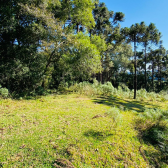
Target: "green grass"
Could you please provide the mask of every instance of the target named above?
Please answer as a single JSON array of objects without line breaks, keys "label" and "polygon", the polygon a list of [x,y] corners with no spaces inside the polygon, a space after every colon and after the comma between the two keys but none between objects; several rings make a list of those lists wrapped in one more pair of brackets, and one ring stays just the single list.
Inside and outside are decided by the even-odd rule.
[{"label": "green grass", "polygon": [[[140,138],[138,130],[135,127],[137,123],[135,122],[138,116],[138,113],[141,113],[145,107],[152,108],[167,108],[167,102],[145,101],[134,101],[131,99],[123,99],[118,97],[104,98],[106,97],[94,98],[90,98],[85,96],[74,94],[68,95],[52,95],[43,97],[33,100],[22,100],[0,99],[0,167],[8,168],[9,167],[54,167],[56,160],[61,158],[69,160],[75,167],[83,168],[126,167],[155,167],[159,165],[161,167],[168,167],[166,163],[161,161],[161,151],[157,148],[148,143],[146,143]],[[115,122],[115,118],[108,114],[116,108],[119,108],[120,114],[120,119]]]}]

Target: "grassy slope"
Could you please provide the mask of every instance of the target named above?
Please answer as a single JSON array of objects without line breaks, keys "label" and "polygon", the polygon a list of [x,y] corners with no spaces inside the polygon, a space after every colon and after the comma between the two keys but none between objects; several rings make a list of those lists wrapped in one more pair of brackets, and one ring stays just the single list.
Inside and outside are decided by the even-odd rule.
[{"label": "grassy slope", "polygon": [[[157,165],[161,153],[151,145],[139,140],[138,130],[134,129],[137,113],[142,111],[145,106],[151,107],[162,106],[166,108],[166,103],[160,104],[153,102],[140,102],[127,99],[115,98],[111,99],[99,98],[92,99],[84,96],[74,95],[57,95],[42,97],[36,100],[0,100],[0,166],[7,167],[52,167],[55,160],[59,158],[65,158],[72,162],[75,167],[85,168],[104,167],[149,167],[153,164]],[[108,111],[114,105],[118,106],[123,110],[126,106],[127,110],[122,111],[122,120],[117,127],[109,116],[104,116],[104,113]],[[93,119],[92,118],[97,115],[99,115]]]}]

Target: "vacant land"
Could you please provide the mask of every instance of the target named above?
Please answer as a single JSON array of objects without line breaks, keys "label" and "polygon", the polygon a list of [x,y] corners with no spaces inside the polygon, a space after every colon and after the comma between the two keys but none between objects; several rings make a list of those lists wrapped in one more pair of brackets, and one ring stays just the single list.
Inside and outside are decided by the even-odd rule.
[{"label": "vacant land", "polygon": [[[124,99],[117,97],[107,97],[91,98],[84,96],[73,94],[68,95],[52,95],[29,100],[14,100],[8,99],[4,100],[0,100],[0,167],[27,167],[31,168],[36,167],[77,167],[81,168],[110,167],[168,167],[166,162],[161,162],[161,151],[149,143],[145,142],[141,137],[141,135],[137,128],[137,117],[139,113],[142,113],[145,107],[152,108],[162,108],[167,109],[167,102],[156,102],[134,101],[131,99]],[[120,115],[118,118],[108,114],[112,114],[112,110],[118,108]]]}]

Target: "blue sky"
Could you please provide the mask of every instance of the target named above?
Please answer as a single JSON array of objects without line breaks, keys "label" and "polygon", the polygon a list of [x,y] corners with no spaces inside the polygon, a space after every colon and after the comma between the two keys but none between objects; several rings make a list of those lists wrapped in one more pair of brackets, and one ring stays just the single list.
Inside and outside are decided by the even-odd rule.
[{"label": "blue sky", "polygon": [[149,25],[151,22],[155,24],[158,30],[162,33],[162,37],[161,40],[163,40],[163,45],[168,51],[168,0],[113,0],[100,0],[100,2],[104,2],[109,10],[111,10],[115,12],[123,12],[125,15],[125,21],[121,23],[121,27],[130,27],[132,24],[139,23],[142,21],[144,21],[146,25]]}]

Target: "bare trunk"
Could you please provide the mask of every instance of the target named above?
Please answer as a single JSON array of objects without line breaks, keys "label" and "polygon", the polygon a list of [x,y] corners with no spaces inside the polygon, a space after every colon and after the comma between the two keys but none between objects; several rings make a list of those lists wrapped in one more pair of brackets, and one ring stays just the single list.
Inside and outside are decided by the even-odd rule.
[{"label": "bare trunk", "polygon": [[160,66],[160,76],[159,74],[160,78],[160,89],[161,91],[162,83],[162,79],[161,68],[161,64]]},{"label": "bare trunk", "polygon": [[136,73],[137,66],[137,62],[136,58],[137,60],[136,55],[136,38],[134,35],[134,62],[135,60],[134,65],[135,72],[134,79],[134,99],[136,99],[136,95],[137,85],[137,71]]},{"label": "bare trunk", "polygon": [[92,31],[90,28],[90,39],[91,41],[91,37],[92,33],[91,35]]},{"label": "bare trunk", "polygon": [[77,34],[79,31],[79,24],[77,22]]},{"label": "bare trunk", "polygon": [[147,62],[146,49],[146,44],[145,47],[145,89],[147,89],[147,77],[146,74],[147,76],[146,71],[146,66]]},{"label": "bare trunk", "polygon": [[100,75],[100,81],[102,84],[102,72],[98,75]]},{"label": "bare trunk", "polygon": [[154,60],[152,63],[152,89],[154,92]]}]

